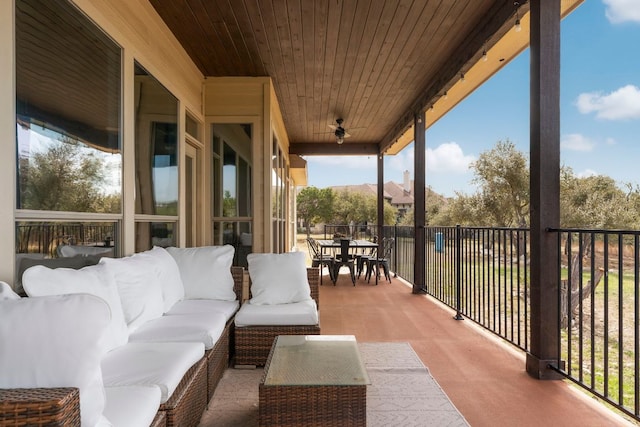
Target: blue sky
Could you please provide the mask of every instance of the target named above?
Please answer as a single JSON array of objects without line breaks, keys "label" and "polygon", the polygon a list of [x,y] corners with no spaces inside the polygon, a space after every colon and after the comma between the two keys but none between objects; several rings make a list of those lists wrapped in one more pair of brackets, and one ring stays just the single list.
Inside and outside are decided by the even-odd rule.
[{"label": "blue sky", "polygon": [[[561,48],[561,162],[580,176],[599,174],[611,176],[622,186],[626,183],[640,185],[640,0],[587,0],[562,22]],[[454,196],[455,192],[474,193],[469,166],[481,153],[490,149],[500,140],[510,140],[528,156],[529,148],[529,53],[528,49],[431,127],[426,132],[427,185],[443,195]],[[326,157],[308,156],[309,185],[321,188],[335,185],[376,183],[377,177],[375,157]],[[403,170],[409,170],[413,179],[413,144],[397,155],[385,157],[385,181],[402,182]],[[326,173],[340,168],[341,173]]]}]

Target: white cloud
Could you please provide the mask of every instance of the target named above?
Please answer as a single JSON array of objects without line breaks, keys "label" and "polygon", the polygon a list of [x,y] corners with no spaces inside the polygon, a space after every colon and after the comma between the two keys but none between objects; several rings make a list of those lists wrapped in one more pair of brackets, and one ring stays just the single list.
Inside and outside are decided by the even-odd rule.
[{"label": "white cloud", "polygon": [[637,0],[603,0],[603,2],[606,7],[605,15],[611,23],[616,24],[629,21],[634,22],[640,22],[640,2]]},{"label": "white cloud", "polygon": [[403,173],[408,170],[413,178],[414,164],[414,150],[407,150],[394,155],[388,157],[387,170],[389,172],[397,172],[396,175],[401,176],[403,175],[398,175]]},{"label": "white cloud", "polygon": [[607,137],[605,141],[606,145],[616,145],[617,143],[617,142],[614,138],[610,137]]},{"label": "white cloud", "polygon": [[579,111],[584,114],[595,112],[597,118],[609,120],[617,120],[640,119],[640,88],[633,85],[628,85],[608,94],[604,94],[596,92],[584,93],[579,95],[576,101],[576,105]]},{"label": "white cloud", "polygon": [[576,173],[576,176],[579,178],[585,178],[595,176],[601,175],[595,171],[590,169],[588,169],[584,170],[584,171]]},{"label": "white cloud", "polygon": [[468,172],[469,166],[476,158],[471,155],[465,155],[462,149],[457,143],[452,142],[442,144],[434,149],[427,148],[426,153],[426,164],[427,174],[431,172],[443,172],[464,173]]},{"label": "white cloud", "polygon": [[564,136],[561,140],[561,147],[568,150],[575,151],[580,151],[585,152],[592,151],[595,145],[595,143],[586,137],[580,134],[569,134]]}]

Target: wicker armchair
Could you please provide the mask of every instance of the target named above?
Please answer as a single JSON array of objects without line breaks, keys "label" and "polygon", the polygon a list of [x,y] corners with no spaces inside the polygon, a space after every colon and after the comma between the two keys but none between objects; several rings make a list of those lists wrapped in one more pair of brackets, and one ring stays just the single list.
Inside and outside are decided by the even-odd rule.
[{"label": "wicker armchair", "polygon": [[[249,326],[235,327],[235,365],[245,365],[264,366],[266,362],[274,340],[277,335],[320,335],[320,324],[315,325],[255,326]],[[312,296],[319,309],[319,285],[320,277],[318,268],[307,268],[307,276]],[[247,280],[249,280],[247,271],[245,273]]]}]

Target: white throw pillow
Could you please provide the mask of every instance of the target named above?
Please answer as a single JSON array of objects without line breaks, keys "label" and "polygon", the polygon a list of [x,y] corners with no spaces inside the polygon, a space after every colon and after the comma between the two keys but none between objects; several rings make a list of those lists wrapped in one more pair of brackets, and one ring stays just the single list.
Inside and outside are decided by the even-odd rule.
[{"label": "white throw pillow", "polygon": [[142,256],[138,253],[134,255],[122,258],[100,258],[100,265],[105,266],[114,276],[122,305],[124,316],[129,332],[133,332],[138,326],[147,321],[161,316],[164,312],[164,306],[162,290],[160,283],[160,273],[157,267],[157,262],[149,256]]},{"label": "white throw pillow", "polygon": [[[113,275],[102,265],[89,266],[77,270],[69,268],[58,268],[52,269],[39,265],[28,268],[23,275],[22,283],[26,293],[31,297],[82,293],[89,294],[102,298],[106,301],[111,311],[111,318],[110,327],[104,337],[105,352],[128,343],[128,332],[122,307]],[[79,323],[84,320],[79,318]]]},{"label": "white throw pillow", "polygon": [[174,259],[164,248],[156,246],[150,250],[140,253],[139,255],[149,256],[156,262],[160,277],[160,282],[164,304],[164,312],[169,311],[177,302],[182,300],[185,294],[184,287],[178,266]]},{"label": "white throw pillow", "polygon": [[251,279],[251,304],[257,305],[268,304],[282,304],[293,303],[311,299],[310,288],[307,278],[306,265],[306,255],[302,252],[291,252],[280,254],[272,254],[252,253],[247,256],[249,274]]},{"label": "white throw pillow", "polygon": [[166,249],[176,261],[180,271],[185,292],[185,299],[214,299],[231,301],[236,300],[233,277],[231,271],[235,248],[229,244],[222,246],[211,246],[191,248],[180,248],[170,247]]},{"label": "white throw pillow", "polygon": [[78,387],[80,392],[81,422],[83,426],[93,426],[98,423],[105,406],[105,398],[100,361],[104,355],[104,348],[100,342],[110,322],[110,309],[104,300],[91,295],[78,294],[72,295],[26,298],[0,301],[0,377],[0,388]]},{"label": "white throw pillow", "polygon": [[14,291],[6,282],[0,281],[0,301],[5,300],[11,300],[20,299],[21,297],[17,294]]}]

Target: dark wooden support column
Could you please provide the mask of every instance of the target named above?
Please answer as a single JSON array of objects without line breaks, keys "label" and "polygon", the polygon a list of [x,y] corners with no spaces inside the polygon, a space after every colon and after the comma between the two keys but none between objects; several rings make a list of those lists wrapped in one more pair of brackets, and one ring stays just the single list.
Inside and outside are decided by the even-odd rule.
[{"label": "dark wooden support column", "polygon": [[426,206],[425,195],[425,174],[426,164],[425,147],[426,143],[425,130],[425,116],[423,111],[414,115],[414,202],[415,238],[414,242],[415,248],[414,275],[413,294],[421,294],[426,292],[425,279],[426,274],[425,257],[425,226],[426,222],[425,217]]},{"label": "dark wooden support column", "polygon": [[539,379],[555,379],[561,377],[548,366],[556,365],[559,354],[558,317],[558,248],[555,235],[546,231],[549,227],[559,227],[560,120],[560,0],[540,0],[531,2],[531,15],[530,44],[531,48],[530,139],[530,180],[531,275],[530,304],[531,342],[526,361],[526,370],[532,376]]},{"label": "dark wooden support column", "polygon": [[382,243],[384,220],[384,155],[380,152],[377,157],[377,218],[378,228],[377,232],[378,240],[378,253],[381,254],[383,250],[382,247]]}]

